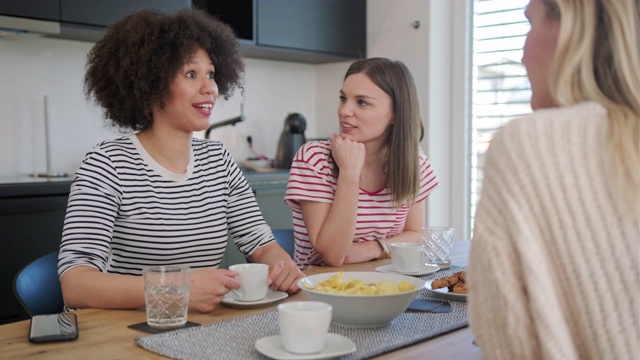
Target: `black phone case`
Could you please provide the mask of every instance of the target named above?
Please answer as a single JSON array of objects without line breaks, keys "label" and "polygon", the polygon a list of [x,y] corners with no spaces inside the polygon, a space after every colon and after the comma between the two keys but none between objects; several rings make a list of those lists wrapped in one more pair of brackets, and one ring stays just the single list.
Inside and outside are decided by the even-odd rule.
[{"label": "black phone case", "polygon": [[[29,341],[33,343],[42,343],[51,342],[68,341],[77,339],[79,334],[79,330],[78,325],[77,318],[76,314],[72,313],[60,313],[62,314],[57,314],[58,316],[60,327],[63,328],[73,329],[76,331],[70,331],[66,333],[62,333],[58,334],[33,337],[31,335],[34,324],[34,319],[40,315],[35,315],[31,320],[29,334]],[[37,322],[36,318],[35,322]]]}]

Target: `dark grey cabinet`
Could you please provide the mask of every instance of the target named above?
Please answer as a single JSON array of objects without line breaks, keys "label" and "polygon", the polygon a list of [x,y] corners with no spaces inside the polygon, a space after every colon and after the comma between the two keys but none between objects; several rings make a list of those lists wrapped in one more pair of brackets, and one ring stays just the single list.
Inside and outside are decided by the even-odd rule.
[{"label": "dark grey cabinet", "polygon": [[124,15],[143,7],[149,7],[168,12],[176,11],[191,6],[191,0],[72,0],[1,0],[0,5],[0,15],[13,16],[36,19],[59,21],[70,23],[101,27],[106,27]]},{"label": "dark grey cabinet", "polygon": [[268,59],[314,63],[320,63],[351,60],[366,57],[366,0],[235,0],[231,6],[230,2],[215,0],[193,0],[193,6],[206,10],[234,28],[241,43],[245,56]]},{"label": "dark grey cabinet", "polygon": [[106,27],[121,17],[138,9],[145,7],[152,8],[167,12],[171,12],[191,6],[191,0],[43,0],[0,0],[0,16],[16,17],[41,20],[56,21],[60,26],[60,30],[54,34],[48,34],[48,37],[94,42],[101,38]]},{"label": "dark grey cabinet", "polygon": [[29,317],[13,294],[13,280],[18,271],[31,261],[50,252],[58,250],[60,243],[67,202],[70,183],[64,182],[55,184],[27,185],[0,185],[0,234],[3,250],[0,254],[0,307],[0,324],[26,319]]},{"label": "dark grey cabinet", "polygon": [[105,27],[111,24],[123,16],[141,8],[152,8],[167,12],[173,12],[191,6],[191,0],[85,0],[59,0],[61,9],[60,19],[64,22],[87,25]]},{"label": "dark grey cabinet", "polygon": [[[266,173],[247,172],[246,177],[255,195],[257,202],[268,225],[273,229],[293,229],[292,216],[292,210],[283,202],[287,184],[289,172],[285,170]],[[226,251],[220,267],[225,268],[233,264],[246,262],[244,255],[239,251],[231,239],[230,239],[227,245]]]},{"label": "dark grey cabinet", "polygon": [[360,58],[366,56],[366,0],[257,0],[257,45],[317,52],[332,54],[349,58]]},{"label": "dark grey cabinet", "polygon": [[235,30],[244,55],[248,57],[310,63],[321,63],[351,60],[366,57],[366,0],[237,0],[231,1],[213,0],[6,0],[0,0],[0,15],[54,21],[60,21],[60,34],[46,36],[59,38],[94,42],[101,38],[106,27],[125,15],[143,7],[154,8],[168,13],[192,6],[204,10],[230,25]]},{"label": "dark grey cabinet", "polygon": [[51,20],[56,21],[60,20],[60,5],[59,1],[25,0],[0,0],[0,15],[22,17],[43,20]]}]

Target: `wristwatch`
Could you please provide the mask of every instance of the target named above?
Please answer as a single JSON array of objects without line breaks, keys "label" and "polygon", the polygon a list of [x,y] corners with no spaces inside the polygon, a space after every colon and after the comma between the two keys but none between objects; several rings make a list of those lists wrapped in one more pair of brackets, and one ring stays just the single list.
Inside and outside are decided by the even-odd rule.
[{"label": "wristwatch", "polygon": [[389,247],[385,241],[384,238],[376,238],[377,243],[378,242],[382,249],[382,252],[378,258],[378,260],[383,259],[389,258],[390,256],[390,251]]}]

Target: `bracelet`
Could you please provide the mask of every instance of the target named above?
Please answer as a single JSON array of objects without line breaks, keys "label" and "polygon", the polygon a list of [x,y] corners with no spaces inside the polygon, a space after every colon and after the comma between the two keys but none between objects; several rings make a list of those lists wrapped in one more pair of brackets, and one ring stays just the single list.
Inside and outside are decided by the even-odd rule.
[{"label": "bracelet", "polygon": [[385,259],[390,257],[390,251],[389,247],[385,241],[384,242],[384,238],[376,238],[375,240],[378,242],[382,249],[382,252],[378,258],[378,260]]}]

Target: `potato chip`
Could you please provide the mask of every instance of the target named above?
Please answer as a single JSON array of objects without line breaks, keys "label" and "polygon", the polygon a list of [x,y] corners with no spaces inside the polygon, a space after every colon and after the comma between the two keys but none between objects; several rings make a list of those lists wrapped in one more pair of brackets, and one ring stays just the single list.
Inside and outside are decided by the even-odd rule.
[{"label": "potato chip", "polygon": [[318,291],[332,294],[353,295],[365,295],[388,294],[394,294],[414,290],[413,285],[404,279],[397,284],[391,281],[387,281],[368,283],[361,279],[349,279],[346,283],[342,272],[339,272],[323,281],[314,285],[305,285],[307,288]]}]

